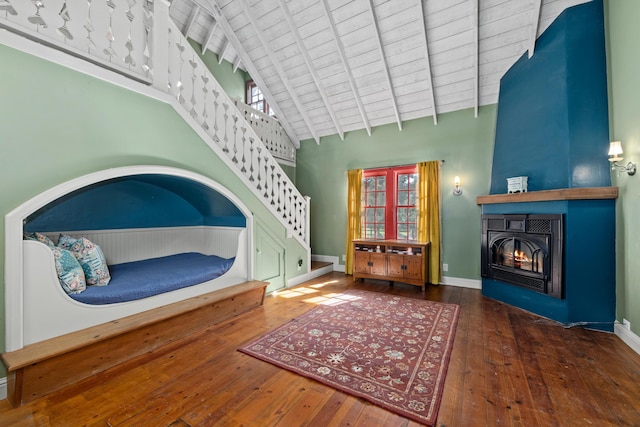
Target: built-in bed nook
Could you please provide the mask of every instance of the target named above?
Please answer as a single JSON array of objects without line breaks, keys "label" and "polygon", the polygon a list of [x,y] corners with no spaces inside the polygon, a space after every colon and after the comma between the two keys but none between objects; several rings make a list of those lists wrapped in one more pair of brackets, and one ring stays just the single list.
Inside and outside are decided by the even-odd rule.
[{"label": "built-in bed nook", "polygon": [[253,281],[253,238],[251,213],[235,195],[215,181],[191,172],[167,167],[142,166],[113,169],[96,173],[62,184],[35,197],[6,216],[6,274],[7,352],[1,356],[8,370],[8,393],[10,401],[16,406],[83,379],[186,335],[262,304],[266,283]]}]

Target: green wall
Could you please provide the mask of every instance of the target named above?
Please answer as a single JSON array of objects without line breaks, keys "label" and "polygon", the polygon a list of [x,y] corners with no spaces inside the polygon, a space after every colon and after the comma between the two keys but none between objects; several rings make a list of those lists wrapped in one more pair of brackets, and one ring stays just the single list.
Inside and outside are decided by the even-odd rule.
[{"label": "green wall", "polygon": [[[103,169],[133,165],[162,165],[186,169],[206,176],[220,183],[239,197],[270,231],[286,245],[286,272],[289,279],[300,274],[295,265],[299,256],[306,260],[305,251],[295,240],[286,238],[286,230],[169,105],[4,46],[0,44],[0,62],[2,66],[2,78],[0,82],[0,185],[0,216],[4,217],[9,211],[43,191],[71,179]],[[4,221],[0,221],[0,348],[4,348],[4,250]],[[0,367],[0,377],[5,375],[4,367]]]},{"label": "green wall", "polygon": [[[296,167],[280,164],[280,165],[283,170],[291,180],[295,186],[297,184],[296,177]],[[303,193],[303,195],[307,195],[305,194]]]},{"label": "green wall", "polygon": [[[624,152],[623,164],[629,161],[640,163],[640,58],[637,45],[640,38],[640,3],[636,0],[612,0],[605,2],[605,12],[607,16],[607,56],[609,89],[610,133],[611,141],[621,140]],[[640,173],[630,177],[625,173],[618,177],[616,173],[612,173],[613,185],[619,186],[619,197],[617,201],[616,238],[617,263],[616,270],[617,281],[616,296],[616,319],[621,322],[626,318],[631,324],[631,329],[636,335],[640,335],[640,260],[640,223],[638,216],[640,209]]]},{"label": "green wall", "polygon": [[[345,252],[347,170],[409,164],[432,160],[445,160],[442,170],[442,227],[443,263],[448,263],[449,269],[443,276],[480,280],[480,208],[476,203],[476,196],[488,194],[489,189],[496,115],[496,106],[481,107],[478,118],[474,118],[472,109],[438,115],[438,124],[434,125],[431,117],[403,122],[403,130],[399,131],[396,124],[373,128],[371,137],[364,131],[347,132],[343,141],[336,135],[322,138],[319,145],[312,140],[303,141],[297,153],[296,182],[302,194],[311,196],[311,245],[313,254],[337,256],[342,264],[342,256]],[[461,196],[452,196],[453,182],[456,175],[460,175],[463,192]]]}]

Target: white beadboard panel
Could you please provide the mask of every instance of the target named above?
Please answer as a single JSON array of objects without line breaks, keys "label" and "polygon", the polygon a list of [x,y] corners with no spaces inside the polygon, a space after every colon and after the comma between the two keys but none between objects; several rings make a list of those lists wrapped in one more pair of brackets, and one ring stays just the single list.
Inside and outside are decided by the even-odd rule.
[{"label": "white beadboard panel", "polygon": [[100,247],[109,265],[160,257],[186,252],[198,252],[208,255],[215,255],[225,258],[236,256],[238,248],[239,237],[244,228],[236,227],[221,227],[198,226],[194,227],[176,227],[106,230],[74,231],[60,231],[42,233],[48,236],[56,243],[60,234],[65,234],[74,237],[85,237]]}]

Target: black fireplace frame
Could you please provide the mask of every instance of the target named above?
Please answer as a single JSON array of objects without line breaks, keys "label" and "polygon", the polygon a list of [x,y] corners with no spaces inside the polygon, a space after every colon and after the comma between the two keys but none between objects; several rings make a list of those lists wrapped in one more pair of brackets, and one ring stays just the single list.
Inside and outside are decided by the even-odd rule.
[{"label": "black fireplace frame", "polygon": [[[559,299],[563,299],[563,279],[564,215],[560,214],[484,214],[482,220],[481,272],[482,277],[512,284],[532,290]],[[542,272],[531,272],[512,267],[497,264],[493,262],[492,246],[495,241],[511,237],[515,239],[532,240],[543,242],[548,253],[543,262]]]}]

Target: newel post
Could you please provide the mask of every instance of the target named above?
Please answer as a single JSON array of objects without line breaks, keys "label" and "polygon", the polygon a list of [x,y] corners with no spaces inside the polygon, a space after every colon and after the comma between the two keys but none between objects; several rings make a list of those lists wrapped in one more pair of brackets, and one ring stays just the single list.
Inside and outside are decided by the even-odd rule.
[{"label": "newel post", "polygon": [[168,72],[169,52],[168,48],[169,38],[169,11],[170,3],[166,0],[154,0],[153,5],[154,9],[152,31],[152,50],[151,57],[153,62],[152,66],[153,72],[152,86],[157,89],[163,92],[168,92]]},{"label": "newel post", "polygon": [[305,196],[304,195],[306,208],[305,213],[305,234],[304,239],[306,243],[310,246],[310,196]]}]

